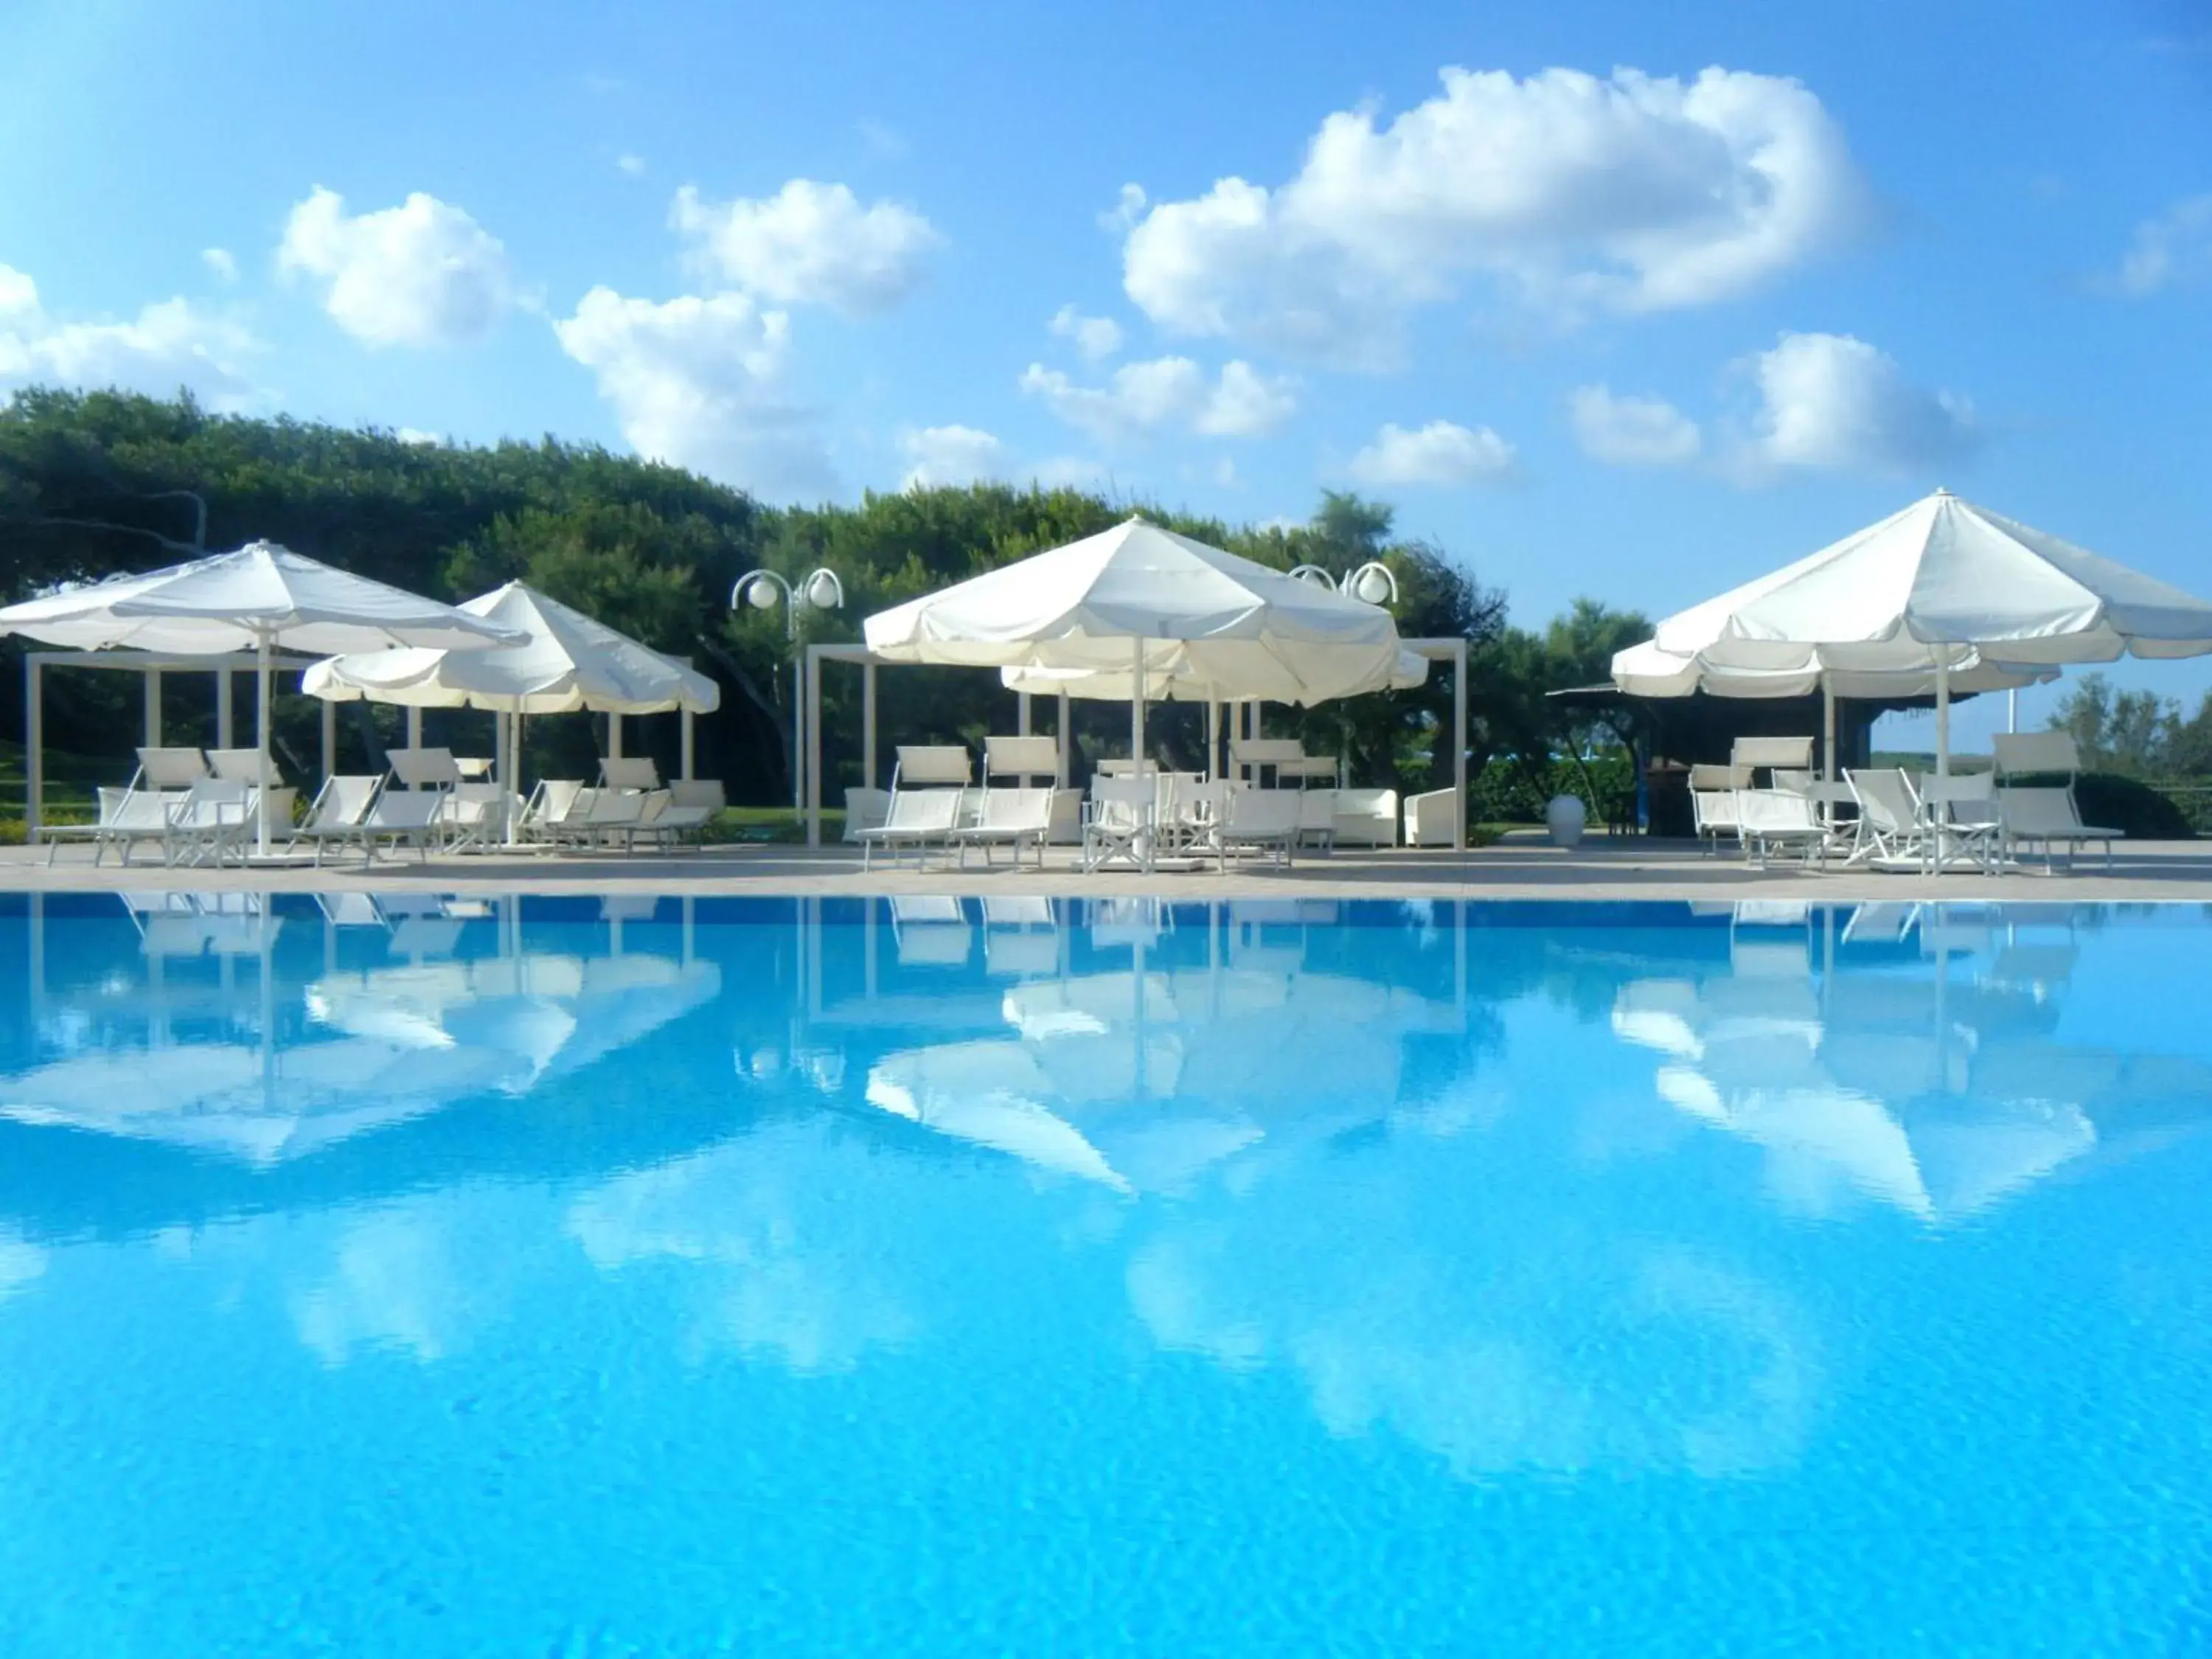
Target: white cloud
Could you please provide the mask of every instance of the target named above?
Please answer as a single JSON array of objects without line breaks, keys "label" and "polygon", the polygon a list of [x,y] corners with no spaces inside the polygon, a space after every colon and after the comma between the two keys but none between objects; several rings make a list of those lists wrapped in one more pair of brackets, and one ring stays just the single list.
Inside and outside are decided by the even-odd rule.
[{"label": "white cloud", "polygon": [[2120,293],[2129,297],[2145,297],[2168,287],[2212,279],[2212,192],[2182,200],[2166,214],[2139,224],[2113,284]]},{"label": "white cloud", "polygon": [[781,388],[788,346],[788,318],[781,311],[765,311],[745,295],[685,295],[664,302],[627,297],[601,285],[586,293],[571,317],[553,325],[566,355],[594,371],[601,396],[613,405],[625,438],[639,454],[696,470],[771,499],[821,498],[835,487],[827,456],[807,415],[787,403]]},{"label": "white cloud", "polygon": [[1042,489],[1093,489],[1109,483],[1112,473],[1103,462],[1089,458],[1063,455],[1042,459],[1027,471],[1032,482]]},{"label": "white cloud", "polygon": [[1676,466],[1696,459],[1703,445],[1698,424],[1662,399],[1655,397],[1617,396],[1602,384],[1578,387],[1569,395],[1569,412],[1577,440],[1587,454],[1610,465]]},{"label": "white cloud", "polygon": [[671,213],[672,226],[690,243],[694,267],[780,305],[820,304],[851,315],[890,310],[921,283],[927,258],[943,240],[924,216],[903,205],[883,199],[864,207],[847,185],[793,179],[773,198],[708,203],[690,185],[678,190]]},{"label": "white cloud", "polygon": [[1063,305],[1049,320],[1048,327],[1054,335],[1071,340],[1086,360],[1098,362],[1119,351],[1124,338],[1120,325],[1111,318],[1085,316],[1073,303]]},{"label": "white cloud", "polygon": [[1962,459],[1979,447],[1983,437],[1970,402],[1948,392],[1924,388],[1909,382],[1893,358],[1853,336],[1784,333],[1773,349],[1757,356],[1749,365],[1760,399],[1750,441],[1736,459],[1755,472],[1794,468],[1900,473]]},{"label": "white cloud", "polygon": [[204,249],[201,254],[202,261],[215,277],[224,284],[234,283],[238,280],[239,271],[234,256],[228,250],[218,246]]},{"label": "white cloud", "polygon": [[1446,69],[1442,93],[1381,127],[1371,108],[1338,112],[1324,119],[1297,175],[1274,191],[1230,176],[1195,199],[1146,204],[1141,191],[1125,191],[1124,283],[1130,298],[1157,323],[1187,334],[1251,339],[1352,367],[1387,368],[1399,357],[1404,317],[1417,306],[1455,301],[1480,283],[1568,314],[1593,307],[1636,313],[1707,303],[1738,295],[1849,239],[1867,219],[1870,196],[1820,99],[1795,81],[1710,68],[1689,83],[1620,69],[1607,80],[1557,68],[1527,77]]},{"label": "white cloud", "polygon": [[349,216],[341,196],[319,185],[292,210],[277,256],[281,271],[309,273],[326,283],[325,309],[342,328],[369,345],[440,346],[465,343],[483,336],[512,300],[512,283],[504,246],[464,210],[421,191],[410,194],[400,206]]},{"label": "white cloud", "polygon": [[436,432],[402,425],[396,429],[393,435],[403,443],[422,447],[441,447],[446,441],[444,435]]},{"label": "white cloud", "polygon": [[990,433],[960,424],[906,430],[898,436],[899,447],[911,465],[901,487],[908,489],[964,484],[1000,476],[1003,454],[1001,441]]},{"label": "white cloud", "polygon": [[647,164],[642,157],[634,153],[625,152],[617,156],[615,164],[618,171],[633,177],[641,176],[647,172]]},{"label": "white cloud", "polygon": [[1143,217],[1148,204],[1147,193],[1135,183],[1126,183],[1120,188],[1115,206],[1097,215],[1097,222],[1101,228],[1116,236],[1126,236]]},{"label": "white cloud", "polygon": [[187,388],[215,410],[236,411],[261,403],[262,396],[244,372],[243,362],[262,348],[246,325],[178,297],[145,306],[129,321],[63,321],[46,311],[31,276],[0,264],[0,387],[38,385],[123,389],[165,397]]},{"label": "white cloud", "polygon": [[1199,365],[1187,357],[1170,356],[1121,365],[1104,386],[1079,386],[1063,372],[1033,362],[1020,378],[1021,390],[1041,399],[1058,417],[1102,441],[1124,440],[1173,427],[1211,436],[1254,438],[1273,431],[1296,410],[1295,381],[1261,374],[1243,361],[1230,361],[1211,384]]},{"label": "white cloud", "polygon": [[1373,441],[1353,455],[1346,471],[1356,483],[1376,487],[1420,485],[1458,487],[1504,479],[1516,472],[1517,459],[1516,447],[1487,426],[1472,429],[1439,419],[1411,432],[1391,423],[1382,426]]}]

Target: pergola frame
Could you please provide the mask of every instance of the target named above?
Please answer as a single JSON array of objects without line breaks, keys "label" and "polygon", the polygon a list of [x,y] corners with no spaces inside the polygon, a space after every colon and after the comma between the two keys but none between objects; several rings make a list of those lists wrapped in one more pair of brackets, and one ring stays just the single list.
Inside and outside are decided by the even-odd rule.
[{"label": "pergola frame", "polygon": [[[805,752],[793,757],[804,775],[803,799],[808,848],[820,848],[822,819],[821,671],[825,661],[854,665],[862,668],[863,787],[875,787],[877,773],[877,673],[879,667],[912,665],[890,663],[858,644],[809,644],[803,657]],[[1465,850],[1468,708],[1467,674],[1469,643],[1464,637],[1447,636],[1401,641],[1401,647],[1433,662],[1450,664],[1453,673],[1454,746],[1453,787],[1461,805],[1455,819],[1454,848]],[[1057,785],[1066,785],[1069,764],[1070,697],[1063,691],[1059,696]],[[1017,692],[1017,725],[1019,736],[1030,734],[1031,696]],[[1250,732],[1258,733],[1258,702],[1249,702]]]},{"label": "pergola frame", "polygon": [[[164,672],[215,673],[216,678],[216,749],[234,748],[233,675],[256,672],[260,659],[252,652],[199,655],[117,651],[39,651],[26,653],[25,758],[27,841],[37,844],[41,832],[44,782],[42,686],[45,671],[52,667],[131,671],[144,677],[144,747],[161,747],[161,694]],[[321,769],[325,779],[333,770],[336,743],[336,704],[325,702],[321,712]],[[308,656],[272,655],[268,662],[272,672],[301,673],[321,659]]]}]

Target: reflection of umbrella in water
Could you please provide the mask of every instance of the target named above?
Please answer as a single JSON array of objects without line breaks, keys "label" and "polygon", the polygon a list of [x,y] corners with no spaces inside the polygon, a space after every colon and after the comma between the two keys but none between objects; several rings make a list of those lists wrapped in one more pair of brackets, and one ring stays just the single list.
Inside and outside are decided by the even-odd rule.
[{"label": "reflection of umbrella in water", "polygon": [[350,1038],[268,1051],[246,1043],[197,1044],[87,1053],[0,1081],[0,1115],[24,1123],[51,1125],[158,1141],[263,1165],[296,1158],[359,1133],[425,1115],[455,1099],[500,1085],[507,1061],[499,1054],[463,1049],[427,1050],[369,1038]]},{"label": "reflection of umbrella in water", "polygon": [[903,1051],[887,1056],[871,1068],[866,1090],[869,1103],[945,1134],[1004,1152],[1041,1168],[1129,1191],[1130,1185],[1083,1134],[1040,1102],[1052,1086],[1034,1056],[1019,1043],[978,1041]]},{"label": "reflection of umbrella in water", "polygon": [[458,1048],[500,1054],[514,1062],[500,1085],[508,1093],[523,1094],[544,1078],[581,1069],[714,999],[721,990],[719,964],[641,953],[602,957],[529,954],[422,964],[399,964],[319,981],[307,994],[317,1019],[350,1034],[416,1044],[425,1050]]},{"label": "reflection of umbrella in water", "polygon": [[[1765,1147],[1799,1176],[1825,1172],[1926,1220],[1954,1220],[1978,1212],[2095,1146],[2098,1131],[2083,1108],[2119,1079],[2118,1059],[2005,1034],[2036,1012],[2031,1004],[1993,992],[1950,1001],[1943,1027],[1936,1024],[1934,988],[1916,981],[1843,975],[1832,985],[1826,1016],[1810,981],[1733,980],[1632,981],[1620,988],[1613,1018],[1618,1036],[1673,1056],[1656,1080],[1659,1095],[1671,1105]],[[1950,1019],[1978,1012],[1990,1016],[1991,1027],[1966,1040],[1948,1036]]]}]

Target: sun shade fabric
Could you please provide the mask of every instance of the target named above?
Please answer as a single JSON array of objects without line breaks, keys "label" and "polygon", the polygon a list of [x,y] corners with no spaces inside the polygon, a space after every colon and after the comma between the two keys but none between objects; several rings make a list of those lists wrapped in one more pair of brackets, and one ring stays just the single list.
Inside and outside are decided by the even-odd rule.
[{"label": "sun shade fabric", "polygon": [[[1933,696],[1936,672],[1931,660],[1908,670],[1825,670],[1818,665],[1784,669],[1747,669],[1711,665],[1695,654],[1678,655],[1650,641],[1615,654],[1610,669],[1616,688],[1631,696],[1659,698],[1685,697],[1698,693],[1731,698],[1792,698],[1820,693],[1825,674],[1828,688],[1837,697],[1886,699]],[[2056,668],[1991,662],[1977,651],[1966,650],[1950,671],[1950,690],[1956,695],[2010,690],[2056,678]]]},{"label": "sun shade fabric", "polygon": [[150,573],[120,577],[36,599],[0,611],[0,632],[19,633],[49,644],[86,650],[120,647],[178,654],[206,655],[269,647],[330,653],[397,645],[459,650],[483,649],[514,637],[496,623],[386,584],[338,569],[268,542],[256,542],[241,549]]},{"label": "sun shade fabric", "polygon": [[1251,697],[1304,704],[1388,687],[1399,670],[1400,644],[1389,612],[1134,518],[1103,533],[1033,556],[871,617],[865,626],[867,646],[888,661],[1113,674],[1121,678],[1119,697],[1131,693],[1135,643],[1142,641],[1148,694],[1156,674],[1174,696],[1226,700]]},{"label": "sun shade fabric", "polygon": [[[1034,696],[1065,696],[1088,700],[1127,702],[1131,694],[1133,673],[1127,666],[1117,672],[1061,670],[1009,666],[1000,670],[1006,688]],[[1181,677],[1190,671],[1188,657],[1182,660],[1148,661],[1144,692],[1148,701],[1237,701],[1237,695],[1222,691],[1199,679]],[[1396,665],[1386,685],[1366,690],[1412,690],[1425,684],[1431,665],[1428,658],[1401,647]]]},{"label": "sun shade fabric", "polygon": [[1940,490],[1871,527],[1661,623],[1650,646],[1703,673],[1802,674],[1809,690],[1822,672],[1887,675],[1929,670],[1940,655],[1955,668],[2110,661],[2124,655],[2175,659],[2212,652],[2212,605],[2151,577]]},{"label": "sun shade fabric", "polygon": [[641,715],[683,708],[702,714],[719,708],[720,688],[713,679],[518,581],[464,603],[462,612],[520,635],[523,642],[491,650],[461,653],[416,649],[389,649],[336,656],[307,670],[301,684],[308,693],[333,702],[358,699],[426,708],[471,707],[532,715],[585,711]]}]

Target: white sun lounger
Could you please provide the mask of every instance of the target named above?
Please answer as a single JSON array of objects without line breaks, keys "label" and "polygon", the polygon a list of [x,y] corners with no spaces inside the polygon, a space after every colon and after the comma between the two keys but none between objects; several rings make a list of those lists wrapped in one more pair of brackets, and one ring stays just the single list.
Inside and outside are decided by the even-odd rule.
[{"label": "white sun lounger", "polygon": [[253,790],[244,781],[204,777],[191,785],[169,809],[163,844],[164,863],[193,865],[218,863],[234,851],[241,854],[252,828]]},{"label": "white sun lounger", "polygon": [[314,861],[319,867],[326,848],[352,843],[368,852],[362,824],[384,781],[382,775],[336,775],[327,779],[310,805],[307,818],[294,830],[286,850],[296,849],[302,842],[313,844]]},{"label": "white sun lounger", "polygon": [[1812,801],[1804,795],[1784,790],[1746,789],[1736,792],[1735,807],[1737,826],[1746,859],[1754,868],[1764,869],[1777,854],[1795,854],[1803,865],[1811,868],[1826,852],[1828,830],[1818,821]]},{"label": "white sun lounger", "polygon": [[1302,820],[1299,791],[1286,789],[1258,789],[1238,786],[1229,788],[1223,796],[1223,811],[1212,841],[1224,871],[1231,854],[1245,851],[1272,853],[1285,868],[1292,865]]},{"label": "white sun lounger", "polygon": [[956,745],[900,745],[893,776],[889,811],[884,823],[859,831],[865,871],[869,867],[876,847],[889,847],[895,859],[901,847],[913,847],[919,866],[930,845],[948,847],[960,821],[961,805],[972,773],[968,750]]}]

